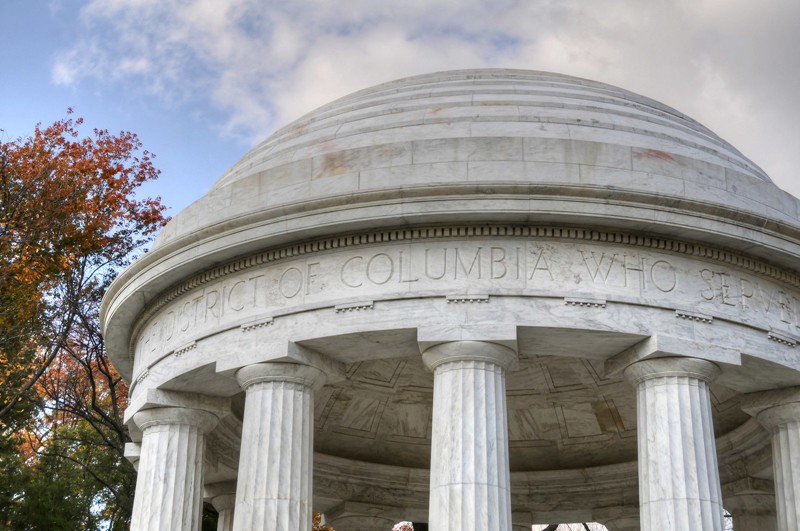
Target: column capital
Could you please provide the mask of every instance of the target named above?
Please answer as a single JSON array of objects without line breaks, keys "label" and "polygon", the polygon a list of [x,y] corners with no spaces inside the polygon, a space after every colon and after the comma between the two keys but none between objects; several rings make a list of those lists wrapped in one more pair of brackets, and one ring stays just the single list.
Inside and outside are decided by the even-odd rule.
[{"label": "column capital", "polygon": [[[214,507],[218,510],[229,508],[232,508],[235,501],[237,482],[235,481],[228,481],[211,483],[204,486],[205,495],[206,499],[209,499]],[[227,497],[231,497],[231,504],[228,508],[226,502]],[[226,507],[218,507],[215,500],[219,500],[221,504],[226,505]]]},{"label": "column capital", "polygon": [[466,341],[454,341],[436,344],[425,350],[422,355],[423,361],[428,368],[433,371],[437,367],[446,363],[461,361],[476,361],[494,364],[506,369],[511,368],[517,361],[517,353],[509,347],[495,343],[484,341],[464,340]]},{"label": "column capital", "polygon": [[218,417],[211,412],[191,408],[169,407],[161,407],[138,411],[133,417],[133,421],[143,432],[152,427],[160,425],[189,425],[197,428],[203,433],[207,433],[213,429],[218,423]]},{"label": "column capital", "polygon": [[133,421],[134,415],[140,411],[158,408],[185,408],[209,412],[222,419],[231,409],[231,399],[182,391],[174,391],[155,389],[141,389],[133,400],[129,402],[125,412],[124,421],[130,429],[130,436],[134,442],[140,442],[142,438],[141,428]]},{"label": "column capital", "polygon": [[285,382],[296,383],[317,390],[325,384],[326,376],[322,370],[308,365],[286,362],[265,362],[246,366],[237,371],[236,376],[239,385],[246,390],[255,384],[267,382]]},{"label": "column capital", "polygon": [[743,398],[742,408],[745,412],[752,416],[768,430],[792,422],[800,422],[800,386],[779,389],[748,394]]},{"label": "column capital", "polygon": [[637,385],[644,381],[656,378],[669,377],[686,377],[696,379],[710,383],[718,376],[721,371],[717,365],[709,361],[697,358],[683,357],[665,357],[661,358],[652,358],[638,361],[626,367],[623,372],[625,379],[633,385]]},{"label": "column capital", "polygon": [[800,402],[793,402],[774,406],[763,410],[756,415],[756,420],[766,428],[771,430],[778,427],[794,422],[800,423]]},{"label": "column capital", "polygon": [[236,496],[234,492],[231,494],[227,494],[219,495],[215,496],[210,500],[213,507],[219,512],[233,509],[235,506],[235,500]]}]

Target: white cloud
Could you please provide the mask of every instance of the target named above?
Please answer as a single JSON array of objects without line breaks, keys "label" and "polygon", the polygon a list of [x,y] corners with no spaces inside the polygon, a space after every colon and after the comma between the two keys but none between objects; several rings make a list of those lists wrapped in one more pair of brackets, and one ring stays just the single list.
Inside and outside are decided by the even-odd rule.
[{"label": "white cloud", "polygon": [[219,131],[254,142],[284,123],[332,99],[376,83],[418,73],[456,68],[495,66],[549,70],[609,82],[665,102],[703,122],[765,168],[781,186],[800,196],[800,178],[792,173],[800,164],[800,127],[800,107],[795,98],[800,89],[800,32],[793,26],[800,17],[800,3],[795,0],[666,0],[654,3],[631,0],[407,0],[403,2],[296,0],[289,2],[254,0],[186,0],[178,3],[155,0],[90,0],[83,12],[83,37],[59,57],[51,73],[55,82],[70,85],[90,77],[114,83],[138,76],[146,90],[176,104],[211,105],[229,116]]},{"label": "white cloud", "polygon": [[457,39],[436,39],[434,43],[424,38],[408,39],[402,28],[388,24],[375,27],[356,36],[328,35],[320,39],[317,46],[308,51],[302,62],[272,85],[274,93],[273,101],[279,110],[281,122],[296,118],[314,108],[359,89],[401,77],[437,70],[485,66],[490,63],[482,56],[479,46],[467,44]]}]

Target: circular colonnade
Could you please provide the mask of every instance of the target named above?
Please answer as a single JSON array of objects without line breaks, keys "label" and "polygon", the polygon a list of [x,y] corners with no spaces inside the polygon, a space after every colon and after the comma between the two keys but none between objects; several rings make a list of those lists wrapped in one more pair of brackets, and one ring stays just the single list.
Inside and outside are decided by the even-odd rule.
[{"label": "circular colonnade", "polygon": [[797,529],[800,449],[800,201],[777,188],[758,167],[702,125],[658,102],[612,86],[556,74],[508,70],[473,70],[417,76],[370,88],[323,106],[273,135],[246,155],[205,196],[172,219],[151,250],[116,279],[104,301],[102,326],[113,362],[131,384],[128,419],[135,442],[126,450],[139,469],[133,529],[193,529],[203,496],[220,510],[220,529],[309,529],[311,509],[324,513],[338,531],[387,529],[401,518],[430,524],[431,529],[529,529],[532,523],[599,520],[610,529],[721,529],[723,504],[743,529]]}]

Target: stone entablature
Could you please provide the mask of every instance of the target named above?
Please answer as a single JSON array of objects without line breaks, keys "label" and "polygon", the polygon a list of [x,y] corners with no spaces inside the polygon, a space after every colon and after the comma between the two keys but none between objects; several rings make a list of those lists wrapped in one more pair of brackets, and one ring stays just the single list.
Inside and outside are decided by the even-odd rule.
[{"label": "stone entablature", "polygon": [[[692,337],[792,367],[799,365],[794,354],[800,330],[800,281],[796,274],[742,256],[701,245],[622,234],[586,230],[527,227],[462,227],[390,231],[336,238],[247,257],[198,276],[161,297],[136,335],[134,377],[138,380],[163,359],[197,357],[198,343],[220,334],[246,334],[275,325],[282,317],[334,308],[335,312],[360,312],[364,330],[379,330],[383,323],[370,324],[368,313],[378,303],[387,306],[406,300],[445,297],[449,303],[502,301],[508,309],[493,309],[489,314],[505,313],[513,324],[526,325],[526,319],[512,316],[513,299],[530,299],[583,308],[606,308],[608,304],[627,305],[630,311],[663,310],[671,317],[695,323],[690,332]],[[648,335],[656,328],[631,327],[631,322],[617,319],[618,312],[593,312],[596,328]],[[293,341],[314,338],[308,331],[275,331],[275,335]],[[424,321],[424,316],[409,315],[391,328],[413,327]],[[557,315],[550,311],[545,320],[557,326]],[[222,358],[216,360],[220,367],[234,367]],[[758,339],[759,349],[745,344]]]}]

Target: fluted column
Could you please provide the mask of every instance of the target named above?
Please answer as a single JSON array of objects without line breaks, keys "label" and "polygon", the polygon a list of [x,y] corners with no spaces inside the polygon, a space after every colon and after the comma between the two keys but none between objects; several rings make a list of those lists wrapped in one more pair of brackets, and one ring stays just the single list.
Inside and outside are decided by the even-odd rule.
[{"label": "fluted column", "polygon": [[643,360],[628,366],[623,374],[637,389],[639,486],[641,526],[642,531],[681,531],[690,529],[694,531],[722,531],[724,526],[720,484],[710,400],[709,383],[721,372],[715,364],[701,359],[673,357]]},{"label": "fluted column", "polygon": [[306,531],[311,528],[312,510],[313,420],[313,390],[324,383],[324,374],[319,369],[306,365],[279,362],[254,364],[237,371],[237,379],[246,393],[234,520],[234,529],[240,531],[276,530],[285,531]]},{"label": "fluted column", "polygon": [[[782,531],[798,531],[800,527],[800,401],[780,404],[765,409],[756,415],[756,419],[771,432],[775,492],[777,515],[777,530]],[[795,398],[800,400],[800,392]]]},{"label": "fluted column", "polygon": [[217,424],[217,416],[204,411],[186,408],[166,407],[139,411],[132,419],[143,432],[131,526],[132,531],[147,531],[156,529],[166,531],[195,531],[201,528],[203,484],[204,435]]},{"label": "fluted column", "polygon": [[454,341],[433,346],[423,353],[423,361],[434,373],[433,419],[432,433],[429,525],[432,530],[485,531],[507,531],[511,530],[510,479],[508,456],[508,436],[505,385],[505,371],[516,359],[516,352],[502,345],[478,341]]}]

